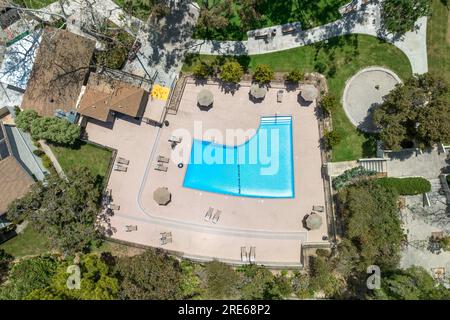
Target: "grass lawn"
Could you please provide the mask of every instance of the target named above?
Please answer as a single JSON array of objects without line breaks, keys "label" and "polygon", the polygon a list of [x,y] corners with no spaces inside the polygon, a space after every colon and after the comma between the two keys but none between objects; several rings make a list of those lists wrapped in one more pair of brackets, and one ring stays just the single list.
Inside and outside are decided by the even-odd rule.
[{"label": "grass lawn", "polygon": [[103,179],[107,173],[112,155],[112,151],[85,142],[79,141],[73,148],[51,145],[51,149],[57,158],[63,170],[67,171],[74,167],[86,167],[90,169],[93,176],[99,179]]},{"label": "grass lawn", "polygon": [[261,1],[258,10],[262,17],[250,26],[245,28],[241,24],[241,20],[238,14],[242,7],[239,1],[233,1],[232,12],[228,18],[229,24],[226,28],[211,30],[206,33],[197,29],[193,37],[205,39],[228,40],[239,40],[246,39],[246,32],[250,30],[298,21],[302,22],[302,28],[306,29],[325,24],[339,19],[341,16],[338,10],[341,6],[349,2],[349,0],[305,0],[301,1],[295,0],[272,0],[268,1]]},{"label": "grass lawn", "polygon": [[[330,92],[340,100],[342,96],[346,80],[355,74],[360,69],[369,66],[377,65],[386,67],[396,72],[399,77],[403,79],[411,75],[411,67],[408,59],[399,49],[374,37],[363,35],[348,35],[350,36],[337,37],[321,43],[273,53],[238,58],[251,72],[259,64],[269,64],[276,72],[287,72],[297,68],[304,72],[310,72],[317,68],[317,63],[321,62],[326,65],[326,69],[323,73],[327,78]],[[375,155],[375,137],[358,131],[347,118],[342,107],[332,113],[334,129],[340,133],[342,140],[333,150],[333,161],[341,161],[352,160]],[[203,55],[187,59],[182,71],[188,72],[192,71],[194,65],[197,60],[208,61],[213,61],[216,57]]]},{"label": "grass lawn", "polygon": [[20,6],[35,9],[39,9],[47,6],[52,3],[58,1],[56,0],[17,0],[13,2],[17,3]]},{"label": "grass lawn", "polygon": [[0,245],[0,249],[4,249],[8,253],[16,258],[20,258],[26,256],[30,256],[39,255],[51,251],[50,243],[47,237],[39,233],[34,229],[32,225],[28,225],[22,233],[11,239],[5,242]]}]

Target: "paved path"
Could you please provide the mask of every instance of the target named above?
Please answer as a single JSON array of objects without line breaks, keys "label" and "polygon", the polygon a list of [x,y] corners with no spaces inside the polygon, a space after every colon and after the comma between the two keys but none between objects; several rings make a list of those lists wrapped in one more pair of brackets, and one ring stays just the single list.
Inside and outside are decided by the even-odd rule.
[{"label": "paved path", "polygon": [[46,143],[44,140],[39,140],[42,149],[49,158],[51,161],[56,171],[61,178],[65,178],[66,176],[56,157],[51,149]]},{"label": "paved path", "polygon": [[334,22],[295,34],[282,35],[281,30],[281,26],[275,26],[271,28],[278,29],[276,35],[269,40],[249,38],[247,41],[218,41],[194,40],[190,48],[190,52],[194,53],[218,55],[230,54],[231,55],[255,55],[280,51],[303,46],[322,41],[333,37],[351,34],[365,34],[381,38],[393,44],[405,53],[411,64],[413,73],[423,74],[427,72],[428,68],[426,44],[426,37],[427,17],[420,18],[416,23],[415,31],[409,32],[399,38],[391,34],[387,34],[382,31],[380,14],[381,0],[375,0],[371,3],[366,5],[359,5],[356,12],[347,14],[341,19]]}]

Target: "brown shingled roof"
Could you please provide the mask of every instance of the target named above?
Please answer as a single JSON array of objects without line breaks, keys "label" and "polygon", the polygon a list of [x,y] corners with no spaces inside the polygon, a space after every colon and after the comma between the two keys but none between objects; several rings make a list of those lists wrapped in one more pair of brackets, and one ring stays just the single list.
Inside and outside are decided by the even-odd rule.
[{"label": "brown shingled roof", "polygon": [[46,28],[40,45],[37,52],[33,68],[23,100],[22,105],[22,109],[31,109],[35,110],[42,116],[54,116],[55,110],[60,109],[67,111],[74,110],[84,81],[88,72],[93,52],[95,48],[95,42],[82,36],[77,35],[66,30],[51,28]]},{"label": "brown shingled roof", "polygon": [[84,94],[81,99],[77,111],[81,114],[102,121],[108,121],[109,112],[114,111],[122,113],[133,117],[137,117],[142,115],[148,95],[146,91],[138,87],[130,85],[126,83],[97,74],[91,74]]}]

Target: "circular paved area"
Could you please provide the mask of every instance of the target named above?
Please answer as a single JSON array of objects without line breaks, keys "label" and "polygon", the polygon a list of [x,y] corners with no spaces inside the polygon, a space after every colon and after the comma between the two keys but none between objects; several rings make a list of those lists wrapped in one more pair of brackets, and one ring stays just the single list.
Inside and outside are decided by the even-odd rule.
[{"label": "circular paved area", "polygon": [[387,69],[379,67],[370,67],[360,71],[349,80],[346,85],[343,97],[343,103],[344,109],[350,121],[358,128],[366,132],[376,132],[377,130],[373,123],[371,113],[383,100],[382,98],[386,95],[401,81],[395,73]]}]

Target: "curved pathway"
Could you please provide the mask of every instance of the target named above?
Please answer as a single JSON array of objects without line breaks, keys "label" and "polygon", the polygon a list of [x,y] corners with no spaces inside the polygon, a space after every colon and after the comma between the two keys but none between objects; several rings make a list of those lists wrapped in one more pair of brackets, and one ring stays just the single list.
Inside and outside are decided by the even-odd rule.
[{"label": "curved pathway", "polygon": [[277,29],[276,35],[268,40],[250,38],[245,41],[227,41],[193,40],[188,50],[192,53],[196,53],[212,55],[256,55],[280,51],[303,46],[322,41],[333,37],[351,34],[364,34],[378,37],[394,45],[402,51],[403,51],[410,61],[413,73],[422,74],[428,72],[428,68],[426,44],[426,37],[427,17],[419,18],[415,26],[415,30],[407,33],[400,37],[385,33],[382,29],[381,25],[380,10],[382,0],[373,0],[370,4],[364,5],[359,3],[357,11],[352,13],[347,14],[341,19],[334,22],[295,34],[282,35],[281,26],[275,26],[270,29]]}]

